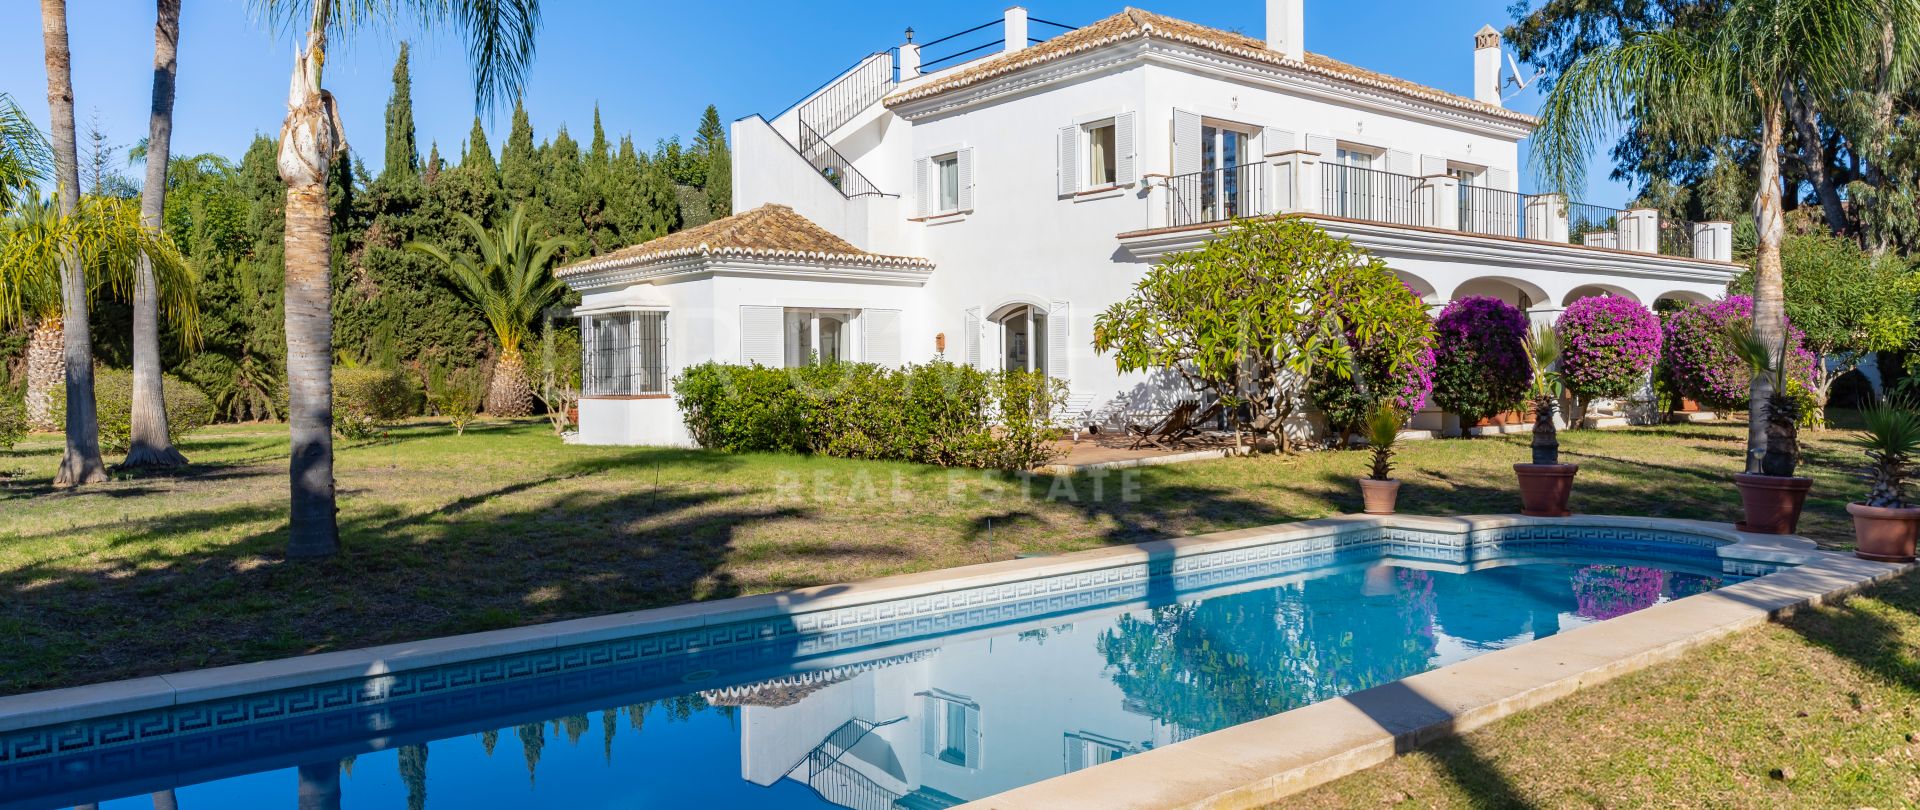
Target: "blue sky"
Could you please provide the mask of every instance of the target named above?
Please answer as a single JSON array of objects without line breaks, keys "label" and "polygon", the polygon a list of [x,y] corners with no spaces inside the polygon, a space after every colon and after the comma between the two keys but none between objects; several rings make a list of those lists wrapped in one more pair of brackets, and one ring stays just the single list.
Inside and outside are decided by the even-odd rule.
[{"label": "blue sky", "polygon": [[[778,112],[864,53],[897,45],[909,25],[920,42],[1000,18],[1005,3],[971,0],[930,3],[830,0],[679,3],[548,0],[526,100],[536,132],[547,139],[562,122],[583,142],[597,101],[609,134],[630,132],[641,145],[676,133],[688,140],[701,111],[711,102],[725,119]],[[245,0],[184,0],[174,153],[216,152],[237,158],[256,133],[276,133],[282,116],[294,38],[255,15]],[[1471,95],[1471,35],[1482,23],[1505,27],[1509,0],[1372,0],[1306,0],[1307,49],[1449,91]],[[403,31],[396,34],[357,32],[329,63],[327,83],[337,97],[358,157],[378,168],[392,61],[402,38],[412,40],[415,117],[422,150],[437,139],[447,159],[456,158],[475,108],[462,44],[449,35]],[[69,0],[76,101],[82,131],[93,114],[116,143],[131,144],[146,134],[152,51],[152,3],[135,0]],[[37,4],[10,1],[0,8],[0,91],[10,92],[40,123],[46,120],[43,56]],[[1263,36],[1264,0],[1133,0],[1151,11]],[[1027,6],[1034,17],[1080,26],[1120,10],[1116,0],[1033,0]],[[1608,204],[1626,201],[1628,189],[1606,181],[1605,159],[1596,161],[1588,200]],[[485,122],[496,152],[503,140],[510,106],[501,106]],[[1532,113],[1539,101],[1530,89],[1508,104]]]}]

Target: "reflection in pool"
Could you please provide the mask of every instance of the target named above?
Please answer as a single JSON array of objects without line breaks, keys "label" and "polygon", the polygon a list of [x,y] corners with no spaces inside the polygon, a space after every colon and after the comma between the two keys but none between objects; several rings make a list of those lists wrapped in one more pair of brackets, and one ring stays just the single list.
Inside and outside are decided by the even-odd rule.
[{"label": "reflection in pool", "polygon": [[[179,777],[175,798],[181,808],[287,806],[300,793],[304,807],[620,806],[625,807],[832,807],[915,810],[948,806],[1341,695],[1718,586],[1722,581],[1697,560],[1572,562],[1555,558],[1473,571],[1389,560],[1341,564],[1202,594],[1169,596],[1158,605],[1133,603],[870,649],[823,668],[800,663],[773,679],[700,688],[529,718],[435,738],[368,738],[357,753],[222,778]],[[107,802],[105,807],[149,807],[153,800],[144,795]]]}]

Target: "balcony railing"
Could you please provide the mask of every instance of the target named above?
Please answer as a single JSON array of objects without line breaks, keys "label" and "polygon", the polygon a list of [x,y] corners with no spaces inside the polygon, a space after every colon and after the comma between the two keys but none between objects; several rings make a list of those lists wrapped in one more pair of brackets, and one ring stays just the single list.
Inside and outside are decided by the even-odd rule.
[{"label": "balcony railing", "polygon": [[895,87],[893,59],[888,52],[877,52],[868,56],[830,85],[819,91],[799,107],[798,120],[802,126],[800,147],[803,154],[811,151],[818,143],[882,98]]},{"label": "balcony railing", "polygon": [[1226,220],[1269,213],[1264,192],[1267,164],[1256,163],[1189,173],[1168,178],[1168,221],[1174,225],[1188,225]]},{"label": "balcony railing", "polygon": [[1570,203],[1566,205],[1568,225],[1568,241],[1573,244],[1589,244],[1588,234],[1600,234],[1606,242],[1617,238],[1617,230],[1624,210],[1581,203]]},{"label": "balcony railing", "polygon": [[803,120],[798,125],[803,141],[812,140],[813,146],[802,154],[821,175],[845,197],[850,198],[866,195],[879,195],[883,193],[848,160],[809,127]]},{"label": "balcony railing", "polygon": [[1424,221],[1417,189],[1421,182],[1419,178],[1355,166],[1328,163],[1321,166],[1321,212],[1333,216],[1402,225],[1422,225]]},{"label": "balcony railing", "polygon": [[1526,199],[1524,195],[1503,190],[1462,184],[1458,188],[1458,222],[1460,231],[1478,234],[1519,238],[1528,238],[1526,216]]},{"label": "balcony railing", "polygon": [[1696,256],[1691,223],[1671,221],[1662,218],[1659,235],[1659,251],[1662,255],[1685,257]]}]

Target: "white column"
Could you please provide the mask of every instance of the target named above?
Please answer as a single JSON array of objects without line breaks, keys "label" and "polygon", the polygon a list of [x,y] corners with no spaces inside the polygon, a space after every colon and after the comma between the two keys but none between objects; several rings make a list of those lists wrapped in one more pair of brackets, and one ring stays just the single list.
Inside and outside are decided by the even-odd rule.
[{"label": "white column", "polygon": [[1498,106],[1502,105],[1500,90],[1501,52],[1501,34],[1489,25],[1485,25],[1475,34],[1474,67],[1474,97],[1477,101]]},{"label": "white column", "polygon": [[1280,53],[1290,60],[1299,61],[1304,60],[1304,0],[1266,0],[1267,45],[1269,49]]},{"label": "white column", "polygon": [[900,46],[898,59],[899,79],[903,82],[916,78],[920,75],[920,46],[909,43]]},{"label": "white column", "polygon": [[1169,194],[1168,184],[1170,177],[1164,174],[1150,173],[1141,177],[1147,196],[1148,203],[1147,216],[1147,228],[1151,229],[1171,226],[1172,222],[1168,214]]},{"label": "white column", "polygon": [[1312,213],[1320,211],[1320,189],[1319,152],[1294,149],[1267,155],[1267,162],[1272,168],[1272,190],[1275,213]]},{"label": "white column", "polygon": [[1704,222],[1691,223],[1693,238],[1693,252],[1695,258],[1713,261],[1728,262],[1733,261],[1732,244],[1732,223],[1723,221],[1708,221]]},{"label": "white column", "polygon": [[1421,206],[1421,226],[1452,230],[1461,230],[1458,178],[1448,174],[1422,176],[1415,192]]},{"label": "white column", "polygon": [[1647,253],[1659,253],[1659,215],[1657,210],[1648,208],[1636,208],[1623,211],[1617,224],[1618,241],[1617,245],[1618,249]]},{"label": "white column", "polygon": [[1568,243],[1570,238],[1570,225],[1564,196],[1557,193],[1529,195],[1525,199],[1525,233],[1529,239],[1559,243]]},{"label": "white column", "polygon": [[1009,53],[1023,49],[1027,46],[1029,36],[1028,21],[1028,12],[1024,7],[1012,6],[1005,9],[1005,22],[1004,26],[1005,40],[1004,51]]}]

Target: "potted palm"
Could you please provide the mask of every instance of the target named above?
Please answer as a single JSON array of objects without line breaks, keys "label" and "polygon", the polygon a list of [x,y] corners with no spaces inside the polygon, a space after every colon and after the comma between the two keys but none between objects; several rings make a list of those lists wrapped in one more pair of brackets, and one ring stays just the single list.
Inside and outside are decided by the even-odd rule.
[{"label": "potted palm", "polygon": [[1557,335],[1547,324],[1534,325],[1525,340],[1532,376],[1530,392],[1535,419],[1531,445],[1532,462],[1513,465],[1519,482],[1523,515],[1540,517],[1563,517],[1571,514],[1568,505],[1573,480],[1579,465],[1560,463],[1555,420],[1561,379],[1555,367],[1560,355],[1560,343]]},{"label": "potted palm", "polygon": [[1907,499],[1905,488],[1913,459],[1920,454],[1920,413],[1882,400],[1872,403],[1861,411],[1865,429],[1852,439],[1871,461],[1863,476],[1872,485],[1866,501],[1850,503],[1847,508],[1854,521],[1858,557],[1885,562],[1913,562],[1916,555],[1916,537],[1920,535],[1920,507],[1913,506]]},{"label": "potted palm", "polygon": [[1391,477],[1393,467],[1392,461],[1401,426],[1406,418],[1391,402],[1382,402],[1368,412],[1365,425],[1371,458],[1369,474],[1359,480],[1363,498],[1363,511],[1367,514],[1393,514],[1401,482]]},{"label": "potted palm", "polygon": [[1798,427],[1802,414],[1801,404],[1787,393],[1788,341],[1784,335],[1777,353],[1747,328],[1729,329],[1728,336],[1733,352],[1749,365],[1753,374],[1772,376],[1772,392],[1765,406],[1765,450],[1755,469],[1736,474],[1734,478],[1742,499],[1744,520],[1736,526],[1742,531],[1775,534],[1794,534],[1813,479],[1794,475],[1799,458]]}]

